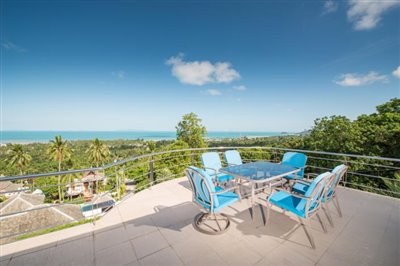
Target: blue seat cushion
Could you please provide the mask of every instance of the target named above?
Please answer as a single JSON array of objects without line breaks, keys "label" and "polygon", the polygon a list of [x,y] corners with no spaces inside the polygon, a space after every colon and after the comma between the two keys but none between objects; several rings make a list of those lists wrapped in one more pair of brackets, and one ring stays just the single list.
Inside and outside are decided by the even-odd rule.
[{"label": "blue seat cushion", "polygon": [[292,189],[294,192],[304,195],[308,189],[309,187],[310,186],[299,182],[297,182],[293,185]]},{"label": "blue seat cushion", "polygon": [[[284,177],[284,178],[294,180],[292,179],[303,179],[303,175],[302,177],[299,173],[295,174],[290,174]],[[295,177],[296,175],[296,178]]]},{"label": "blue seat cushion", "polygon": [[[216,196],[218,200],[218,206],[214,206],[214,212],[218,212],[225,207],[230,205],[239,200],[239,196],[237,194],[230,191],[229,191],[222,194],[217,194]],[[208,202],[205,204],[202,202],[197,200],[198,203],[202,205],[205,209],[210,210],[210,205],[209,207],[210,202],[206,201]],[[216,192],[219,192],[225,189],[223,188],[218,186],[214,188]]]},{"label": "blue seat cushion", "polygon": [[221,183],[223,183],[228,182],[234,179],[234,177],[230,175],[224,174],[218,174],[217,177],[217,181]]},{"label": "blue seat cushion", "polygon": [[298,216],[305,218],[305,213],[304,209],[305,205],[305,199],[301,199],[293,196],[289,193],[282,191],[278,191],[273,194],[269,197],[268,201],[277,206],[285,210],[289,211]]},{"label": "blue seat cushion", "polygon": [[223,208],[230,205],[239,200],[239,196],[236,193],[229,191],[222,194],[216,195],[218,199],[219,203],[219,206],[215,208],[214,207],[214,212],[218,212]]}]

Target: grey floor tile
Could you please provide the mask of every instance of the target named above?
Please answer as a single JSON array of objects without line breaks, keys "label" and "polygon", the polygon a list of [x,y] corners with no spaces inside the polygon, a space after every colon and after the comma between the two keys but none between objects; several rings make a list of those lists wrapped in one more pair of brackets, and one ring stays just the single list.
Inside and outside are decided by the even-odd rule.
[{"label": "grey floor tile", "polygon": [[126,232],[128,239],[132,239],[149,233],[157,230],[157,228],[153,221],[150,217],[147,216],[135,219],[125,222]]},{"label": "grey floor tile", "polygon": [[47,264],[48,265],[94,265],[93,241],[93,237],[85,237],[56,246],[55,248],[51,250]]},{"label": "grey floor tile", "polygon": [[209,246],[206,241],[200,239],[197,237],[193,236],[182,241],[178,242],[172,245],[173,249],[181,260],[186,264],[190,264],[194,261],[200,261],[203,257],[211,255],[216,255],[212,256],[217,258],[215,250],[216,249]]},{"label": "grey floor tile", "polygon": [[103,249],[105,249],[125,242],[128,241],[128,236],[124,226],[120,225],[120,226],[112,228],[106,228],[99,231],[95,231],[94,236],[94,243],[95,251],[97,252]]},{"label": "grey floor tile", "polygon": [[149,234],[130,240],[133,245],[135,251],[138,258],[139,259],[156,252],[168,246],[167,242],[158,230],[157,231],[149,233]]},{"label": "grey floor tile", "polygon": [[10,266],[27,265],[32,265],[30,266],[39,265],[37,266],[47,265],[49,257],[51,253],[55,248],[53,247],[54,248],[45,249],[38,251],[19,256],[17,256],[13,257],[8,265]]},{"label": "grey floor tile", "polygon": [[174,266],[183,265],[183,264],[178,257],[170,247],[167,247],[167,248],[160,250],[157,252],[150,255],[139,260],[140,265],[149,265],[153,266],[160,265],[169,265]]},{"label": "grey floor tile", "polygon": [[114,265],[112,266],[121,265],[125,265],[132,262],[136,262],[137,261],[135,253],[131,244],[128,240],[127,242],[102,250],[96,253],[95,254],[95,265],[98,266],[109,266]]}]

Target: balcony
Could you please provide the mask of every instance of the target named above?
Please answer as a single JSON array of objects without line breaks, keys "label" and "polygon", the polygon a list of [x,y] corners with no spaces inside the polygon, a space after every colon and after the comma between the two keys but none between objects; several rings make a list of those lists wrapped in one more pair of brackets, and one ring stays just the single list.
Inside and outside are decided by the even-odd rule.
[{"label": "balcony", "polygon": [[[135,193],[129,193],[101,218],[94,223],[89,223],[31,238],[13,242],[1,246],[1,265],[233,265],[291,265],[399,265],[400,235],[400,203],[399,199],[350,188],[351,175],[338,190],[343,215],[341,219],[333,209],[334,228],[328,226],[328,233],[324,233],[317,220],[311,221],[311,228],[316,244],[316,250],[311,248],[305,233],[299,225],[297,219],[273,207],[268,226],[264,226],[260,207],[256,208],[254,222],[251,218],[249,210],[249,202],[246,198],[224,211],[231,218],[231,227],[225,234],[214,236],[202,234],[195,230],[191,224],[195,215],[201,210],[191,202],[192,196],[188,181],[185,177],[163,180],[158,174],[158,182],[153,181],[151,186]],[[321,160],[334,163],[344,159],[351,167],[361,163],[369,165],[376,171],[378,158],[354,158],[350,156],[313,153],[314,161]],[[152,172],[147,173],[149,178],[154,177],[157,172],[157,163],[188,156],[195,159],[184,164],[196,164],[196,153],[190,150],[188,154],[168,152],[163,160],[156,158],[161,154],[141,157]],[[129,167],[134,167],[143,162],[138,160],[124,161],[126,172]],[[374,176],[369,172],[354,171],[348,173],[354,176]],[[257,194],[257,200],[261,206],[265,205],[266,193]],[[397,159],[394,159],[395,164],[380,163],[381,173],[383,168],[396,168]],[[257,152],[268,152],[270,160],[275,161],[274,151],[257,150]],[[261,159],[254,150],[248,160]],[[309,166],[315,170],[317,166]],[[381,188],[374,188],[381,192]],[[276,159],[281,156],[277,153]]]}]

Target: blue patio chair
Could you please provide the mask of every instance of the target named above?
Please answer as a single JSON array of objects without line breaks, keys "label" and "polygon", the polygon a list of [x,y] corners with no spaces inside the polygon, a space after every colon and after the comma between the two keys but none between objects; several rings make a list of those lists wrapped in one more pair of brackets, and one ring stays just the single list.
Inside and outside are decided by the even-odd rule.
[{"label": "blue patio chair", "polygon": [[326,184],[334,174],[327,172],[317,176],[309,186],[305,194],[304,195],[294,194],[282,189],[274,189],[278,191],[274,193],[267,199],[267,211],[266,226],[270,216],[270,210],[273,204],[274,205],[297,216],[313,248],[315,249],[315,243],[313,237],[306,227],[309,227],[309,221],[312,216],[316,215],[324,231],[327,232],[326,227],[318,212],[321,208],[322,202],[322,198],[325,192]]},{"label": "blue patio chair", "polygon": [[225,160],[228,165],[228,166],[235,165],[242,165],[243,163],[240,154],[237,150],[227,150],[229,151],[225,151],[224,156]]},{"label": "blue patio chair", "polygon": [[219,172],[222,167],[221,161],[218,153],[216,152],[206,152],[208,153],[204,153],[201,155],[201,159],[205,172],[213,178],[218,184],[221,183],[226,183],[234,179],[234,177],[233,176],[222,173]]},{"label": "blue patio chair", "polygon": [[[224,154],[225,162],[226,162],[228,166],[242,165],[243,163],[240,153],[236,150],[226,150]],[[242,172],[246,175],[256,175],[257,173],[256,169],[249,169],[249,170]]]},{"label": "blue patio chair", "polygon": [[201,169],[192,166],[186,169],[186,174],[192,189],[192,201],[196,204],[204,211],[195,216],[194,221],[194,227],[199,231],[208,234],[219,234],[224,232],[229,228],[230,224],[229,217],[224,214],[220,213],[222,209],[233,204],[234,203],[239,200],[239,196],[231,190],[236,190],[236,187],[232,187],[225,189],[214,185],[210,176],[206,172]]},{"label": "blue patio chair", "polygon": [[[336,190],[337,187],[347,172],[348,166],[342,164],[337,166],[332,170],[332,174],[334,174],[332,179],[327,186],[325,194],[322,200],[323,204],[323,209],[331,226],[334,227],[333,221],[328,205],[329,202],[333,202],[333,204],[337,210],[340,218],[342,214]],[[299,180],[292,186],[292,191],[304,195],[310,184],[311,183],[304,180]]]},{"label": "blue patio chair", "polygon": [[291,174],[287,176],[284,177],[289,180],[298,179],[303,179],[304,177],[304,170],[306,166],[307,159],[306,155],[302,153],[292,152],[286,152],[283,157],[281,163],[287,165],[289,165],[296,168],[300,168],[301,170],[295,174]]}]

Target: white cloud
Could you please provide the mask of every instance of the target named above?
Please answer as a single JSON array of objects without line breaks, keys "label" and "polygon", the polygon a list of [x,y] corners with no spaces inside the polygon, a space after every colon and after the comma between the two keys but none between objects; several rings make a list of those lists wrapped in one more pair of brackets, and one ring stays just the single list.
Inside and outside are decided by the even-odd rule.
[{"label": "white cloud", "polygon": [[125,77],[125,73],[126,75],[125,71],[121,70],[113,72],[111,72],[111,74],[119,79],[124,79]]},{"label": "white cloud", "polygon": [[240,78],[240,74],[236,70],[231,67],[230,63],[226,62],[218,62],[214,64],[208,61],[184,61],[183,58],[184,55],[181,53],[176,56],[171,58],[166,61],[166,64],[172,66],[172,73],[181,83],[200,86],[205,84],[212,83],[229,83],[235,80]]},{"label": "white cloud", "polygon": [[399,66],[391,73],[398,78],[400,78],[400,66]]},{"label": "white cloud", "polygon": [[13,43],[9,41],[6,41],[1,44],[2,47],[8,50],[11,50],[23,53],[28,51],[24,48],[20,47]]},{"label": "white cloud", "polygon": [[324,10],[322,14],[323,15],[337,11],[338,7],[338,3],[334,1],[330,0],[326,1],[325,0],[324,6]]},{"label": "white cloud", "polygon": [[386,75],[380,75],[376,72],[372,71],[367,74],[364,75],[360,74],[356,74],[350,73],[341,75],[340,78],[334,81],[335,83],[341,86],[359,86],[371,84],[378,81],[387,82],[388,80]]},{"label": "white cloud", "polygon": [[234,86],[233,89],[237,91],[246,91],[247,89],[247,87],[243,85],[239,85],[241,86]]},{"label": "white cloud", "polygon": [[361,0],[350,0],[349,3],[350,7],[347,13],[348,19],[355,24],[353,24],[354,29],[359,30],[367,30],[376,27],[379,22],[382,18],[382,14],[392,8],[396,6],[400,5],[400,0],[373,0],[369,1]]},{"label": "white cloud", "polygon": [[222,95],[222,92],[220,90],[214,89],[209,89],[203,92],[203,93],[207,95],[214,96],[218,96]]}]

